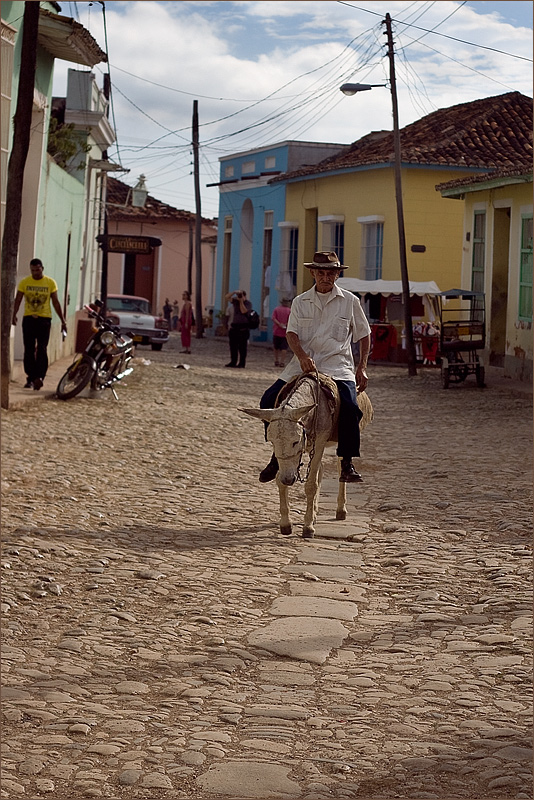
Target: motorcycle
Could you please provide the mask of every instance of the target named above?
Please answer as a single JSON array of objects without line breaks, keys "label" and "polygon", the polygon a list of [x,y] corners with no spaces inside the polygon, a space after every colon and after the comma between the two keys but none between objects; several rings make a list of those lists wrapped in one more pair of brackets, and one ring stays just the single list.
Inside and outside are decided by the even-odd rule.
[{"label": "motorcycle", "polygon": [[133,340],[121,331],[119,327],[112,324],[101,315],[103,304],[98,299],[93,305],[84,305],[84,309],[91,318],[95,320],[94,332],[88,341],[83,353],[79,354],[58,383],[56,394],[59,399],[68,400],[77,395],[89,384],[93,390],[99,391],[110,388],[115,400],[119,400],[113,385],[131,373],[133,368],[130,364],[135,352]]}]

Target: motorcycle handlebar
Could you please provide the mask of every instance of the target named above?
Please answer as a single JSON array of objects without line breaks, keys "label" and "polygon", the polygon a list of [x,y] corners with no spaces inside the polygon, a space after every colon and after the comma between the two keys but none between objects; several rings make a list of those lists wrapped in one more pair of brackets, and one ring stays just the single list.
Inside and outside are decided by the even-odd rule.
[{"label": "motorcycle handlebar", "polygon": [[99,323],[107,328],[116,334],[120,334],[121,330],[119,326],[114,325],[106,319],[97,311],[88,304],[84,304],[84,309],[89,316],[95,318]]}]

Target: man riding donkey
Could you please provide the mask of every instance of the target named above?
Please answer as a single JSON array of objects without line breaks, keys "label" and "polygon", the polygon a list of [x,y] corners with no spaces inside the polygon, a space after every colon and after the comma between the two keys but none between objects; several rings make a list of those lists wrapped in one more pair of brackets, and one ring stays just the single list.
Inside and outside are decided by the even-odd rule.
[{"label": "man riding donkey", "polygon": [[[354,468],[351,458],[360,456],[360,435],[359,422],[362,416],[357,401],[357,391],[363,392],[369,383],[366,370],[371,340],[369,324],[357,297],[335,284],[343,267],[335,251],[325,252],[315,252],[313,262],[304,264],[310,271],[316,283],[312,288],[296,297],[293,301],[287,327],[287,341],[294,355],[275,383],[265,391],[260,401],[260,409],[275,408],[278,393],[288,381],[302,373],[318,372],[328,376],[334,380],[338,388],[340,400],[337,454],[341,459],[340,481],[348,483],[362,482],[362,477]],[[261,472],[259,478],[260,482],[265,483],[275,479],[279,466],[274,453],[270,462]],[[359,341],[359,359],[356,369],[351,344]]]}]

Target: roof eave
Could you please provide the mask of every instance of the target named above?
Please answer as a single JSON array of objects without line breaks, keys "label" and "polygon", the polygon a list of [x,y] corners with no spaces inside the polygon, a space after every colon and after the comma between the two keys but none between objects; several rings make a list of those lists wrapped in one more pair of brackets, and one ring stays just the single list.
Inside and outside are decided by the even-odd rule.
[{"label": "roof eave", "polygon": [[44,9],[40,9],[39,22],[38,43],[55,58],[90,67],[102,62],[107,62],[107,55],[99,46],[87,29],[82,25],[71,18],[60,15],[54,14]]},{"label": "roof eave", "polygon": [[464,184],[454,187],[438,189],[443,197],[457,198],[462,199],[465,194],[480,191],[503,187],[509,185],[514,185],[532,182],[533,178],[532,175],[523,175],[519,176],[512,176],[491,178],[486,181],[475,182],[468,184]]}]

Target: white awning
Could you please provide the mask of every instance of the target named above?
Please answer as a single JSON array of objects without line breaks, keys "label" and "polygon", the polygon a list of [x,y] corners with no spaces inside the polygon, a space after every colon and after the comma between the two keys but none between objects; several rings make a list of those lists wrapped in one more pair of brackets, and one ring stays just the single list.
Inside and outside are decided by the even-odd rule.
[{"label": "white awning", "polygon": [[[393,294],[398,295],[402,295],[403,291],[401,281],[379,280],[370,281],[354,278],[347,278],[343,277],[338,279],[336,283],[341,288],[360,295],[371,294],[382,294],[386,296]],[[410,295],[429,296],[440,295],[440,289],[434,281],[419,282],[413,281],[409,281]]]}]

